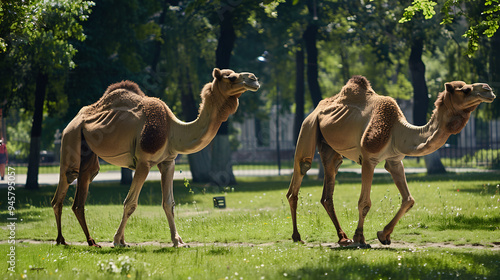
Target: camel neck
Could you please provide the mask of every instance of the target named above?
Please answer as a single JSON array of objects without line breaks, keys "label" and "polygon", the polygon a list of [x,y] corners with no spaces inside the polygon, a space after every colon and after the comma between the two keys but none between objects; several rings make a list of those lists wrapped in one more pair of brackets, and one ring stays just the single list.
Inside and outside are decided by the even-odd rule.
[{"label": "camel neck", "polygon": [[[170,125],[171,132],[169,142],[170,140],[171,149],[176,151],[177,153],[186,154],[194,153],[199,151],[206,147],[216,135],[223,120],[221,120],[219,111],[212,99],[210,94],[207,94],[205,98],[202,94],[204,99],[200,107],[200,111],[197,119],[191,122],[183,122],[179,120],[171,113],[171,117],[172,121]],[[206,90],[207,86],[203,89]]]},{"label": "camel neck", "polygon": [[406,120],[402,121],[400,127],[401,131],[398,131],[397,135],[403,135],[404,137],[397,139],[397,149],[405,155],[414,156],[423,156],[431,153],[435,151],[445,144],[451,133],[448,132],[446,128],[446,119],[448,118],[446,110],[440,110],[436,109],[428,123],[423,126],[417,126],[409,124]]}]

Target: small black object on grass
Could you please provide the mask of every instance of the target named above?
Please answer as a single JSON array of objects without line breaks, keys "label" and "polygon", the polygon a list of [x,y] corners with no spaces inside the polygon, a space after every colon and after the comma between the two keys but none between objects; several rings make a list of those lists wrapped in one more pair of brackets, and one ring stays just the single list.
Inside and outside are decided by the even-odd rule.
[{"label": "small black object on grass", "polygon": [[221,197],[213,197],[214,207],[217,208],[221,209],[226,208],[226,204],[225,197],[223,196],[219,196]]}]

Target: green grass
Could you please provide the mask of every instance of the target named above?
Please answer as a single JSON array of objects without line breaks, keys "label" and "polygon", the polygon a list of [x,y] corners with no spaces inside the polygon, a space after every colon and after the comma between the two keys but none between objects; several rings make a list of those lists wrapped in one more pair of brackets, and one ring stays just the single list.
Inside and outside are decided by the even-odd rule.
[{"label": "green grass", "polygon": [[425,249],[383,249],[359,250],[319,247],[307,247],[287,242],[269,246],[245,247],[241,246],[223,247],[210,245],[198,247],[177,249],[169,247],[147,246],[121,249],[105,248],[97,249],[80,246],[65,247],[45,244],[35,246],[31,245],[19,245],[16,253],[25,258],[19,261],[20,271],[12,275],[4,275],[5,279],[25,278],[30,279],[122,279],[130,278],[173,279],[475,279],[498,279],[499,273],[498,253],[471,249],[444,250],[435,248]]},{"label": "green grass", "polygon": [[[142,189],[138,208],[129,220],[125,232],[125,241],[135,243],[150,241],[161,241],[162,247],[150,245],[119,249],[104,248],[96,249],[76,245],[68,247],[40,244],[18,243],[16,250],[18,258],[16,275],[8,276],[6,261],[0,266],[6,278],[53,278],[98,279],[116,277],[171,279],[254,279],[310,279],[331,278],[356,279],[428,279],[484,278],[493,279],[500,277],[500,250],[490,250],[494,242],[500,242],[500,177],[498,173],[479,174],[449,174],[444,176],[408,175],[409,187],[417,203],[400,221],[391,235],[393,242],[403,241],[409,243],[408,248],[389,246],[383,249],[355,250],[321,247],[320,244],[335,243],[337,239],[334,227],[319,202],[322,190],[322,182],[305,178],[300,193],[298,211],[298,227],[303,239],[313,247],[294,244],[291,240],[291,222],[288,203],[285,197],[289,182],[289,176],[266,178],[241,178],[238,185],[223,189],[194,184],[189,184],[194,194],[180,181],[174,181],[176,224],[184,242],[205,245],[179,249],[170,248],[170,237],[167,220],[161,206],[161,194],[159,182],[147,182]],[[16,188],[17,239],[54,240],[56,236],[55,218],[50,203],[55,187],[43,187],[40,191],[32,192]],[[86,215],[92,237],[98,242],[111,242],[122,215],[122,204],[129,187],[116,184],[91,184],[86,210]],[[399,207],[400,196],[389,175],[376,174],[371,194],[372,206],[365,222],[365,236],[369,244],[377,244],[376,235],[392,218]],[[354,233],[358,218],[357,202],[360,190],[360,175],[342,172],[338,177],[334,197],[335,207],[341,224],[350,238]],[[71,209],[72,197],[75,190],[71,185],[63,212],[63,233],[68,242],[85,241],[84,235]],[[425,243],[448,243],[458,245],[482,245],[483,249],[467,248],[426,248]],[[225,194],[228,208],[223,210],[213,208],[212,197]],[[111,262],[123,264],[118,273],[106,271]],[[5,205],[6,200],[1,200],[0,218],[5,221],[8,216]],[[7,240],[9,233],[6,227],[1,227],[1,240]],[[230,247],[210,245],[215,242],[230,243]],[[1,244],[2,252],[8,252],[8,244]],[[0,196],[7,197],[6,189],[0,189]]]}]

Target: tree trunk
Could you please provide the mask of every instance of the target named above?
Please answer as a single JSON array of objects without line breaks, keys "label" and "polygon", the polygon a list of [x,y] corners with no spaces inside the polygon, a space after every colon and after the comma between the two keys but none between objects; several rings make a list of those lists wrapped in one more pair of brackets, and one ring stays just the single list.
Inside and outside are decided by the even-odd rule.
[{"label": "tree trunk", "polygon": [[[229,139],[229,122],[225,121],[221,126],[216,136],[212,142],[211,173],[211,182],[219,186],[222,184],[226,185],[236,184],[235,176],[232,169],[230,144]],[[226,69],[230,67],[230,59],[236,37],[232,19],[233,19],[233,14],[228,10],[220,23],[220,34],[216,51],[216,67],[222,69]]]},{"label": "tree trunk", "polygon": [[[429,103],[428,90],[425,79],[425,65],[422,60],[423,48],[423,38],[419,38],[412,41],[410,57],[409,58],[409,65],[414,93],[413,116],[413,123],[420,126],[427,124],[427,115]],[[428,174],[436,174],[447,173],[440,159],[439,152],[437,151],[425,157],[424,158]]]},{"label": "tree trunk", "polygon": [[446,173],[446,170],[441,161],[440,157],[439,150],[436,151],[428,155],[424,156],[425,163],[427,170],[427,174],[441,174]]},{"label": "tree trunk", "polygon": [[296,143],[298,138],[302,123],[304,119],[304,92],[305,94],[304,71],[305,66],[304,63],[304,52],[301,46],[296,52],[296,79],[295,102],[296,106],[295,110],[294,127],[294,143]]},{"label": "tree trunk", "polygon": [[188,154],[188,161],[190,169],[192,176],[192,181],[198,183],[211,183],[211,146],[209,145],[197,153],[192,154]]},{"label": "tree trunk", "polygon": [[[322,96],[319,84],[318,77],[318,52],[316,43],[317,41],[318,26],[314,23],[310,23],[307,27],[303,34],[303,39],[305,43],[307,54],[307,78],[309,91],[315,108],[322,99]],[[322,179],[324,176],[324,172],[322,168],[322,164],[320,164],[318,179]],[[311,7],[309,10],[311,14]]]},{"label": "tree trunk", "polygon": [[39,189],[38,178],[40,159],[40,149],[42,129],[43,113],[44,102],[46,93],[46,89],[48,84],[48,75],[43,73],[39,70],[37,74],[36,80],[35,95],[35,107],[34,112],[31,132],[30,151],[28,165],[27,177],[25,189],[35,190]]},{"label": "tree trunk", "polygon": [[307,77],[308,85],[312,100],[315,108],[322,99],[322,97],[318,79],[318,52],[316,44],[318,30],[318,26],[314,24],[309,24],[303,34],[303,39],[305,43],[307,54]]},{"label": "tree trunk", "polygon": [[348,54],[346,48],[345,48],[342,46],[341,45],[339,52],[341,57],[342,69],[342,76],[344,80],[343,83],[345,84],[349,80],[351,76],[350,73],[350,69],[348,59]]},{"label": "tree trunk", "polygon": [[130,186],[132,182],[133,177],[132,174],[132,170],[128,168],[121,168],[121,177],[120,184],[122,185],[126,185]]},{"label": "tree trunk", "polygon": [[[494,92],[500,92],[500,48],[497,47],[500,45],[500,30],[496,30],[498,31],[491,37],[490,48],[490,68],[489,72],[491,76],[490,75],[489,81],[489,85],[493,87]],[[498,105],[498,101],[496,101],[496,105],[490,105],[493,111],[493,118],[500,118],[500,106]]]}]

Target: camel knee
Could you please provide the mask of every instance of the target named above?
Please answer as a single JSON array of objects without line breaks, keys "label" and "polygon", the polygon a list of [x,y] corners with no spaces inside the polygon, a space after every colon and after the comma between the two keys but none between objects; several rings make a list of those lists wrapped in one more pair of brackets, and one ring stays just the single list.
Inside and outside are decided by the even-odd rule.
[{"label": "camel knee", "polygon": [[84,215],[84,210],[85,212],[84,206],[80,206],[74,205],[72,206],[72,210],[77,217],[82,216],[80,215]]},{"label": "camel knee", "polygon": [[171,212],[173,213],[175,206],[175,201],[166,200],[168,201],[162,201],[162,206],[165,212]]},{"label": "camel knee", "polygon": [[294,194],[289,192],[286,196],[289,203],[289,204],[294,205],[296,205],[298,200],[298,196]]},{"label": "camel knee", "polygon": [[61,202],[59,202],[54,199],[53,199],[51,203],[52,207],[54,211],[54,212],[58,213],[62,211],[63,205]]},{"label": "camel knee", "polygon": [[138,203],[131,203],[129,204],[125,204],[124,208],[124,212],[127,217],[130,217],[134,212],[137,209]]},{"label": "camel knee", "polygon": [[366,217],[371,207],[371,201],[369,200],[363,200],[358,203],[358,208],[360,213],[363,218]]}]

